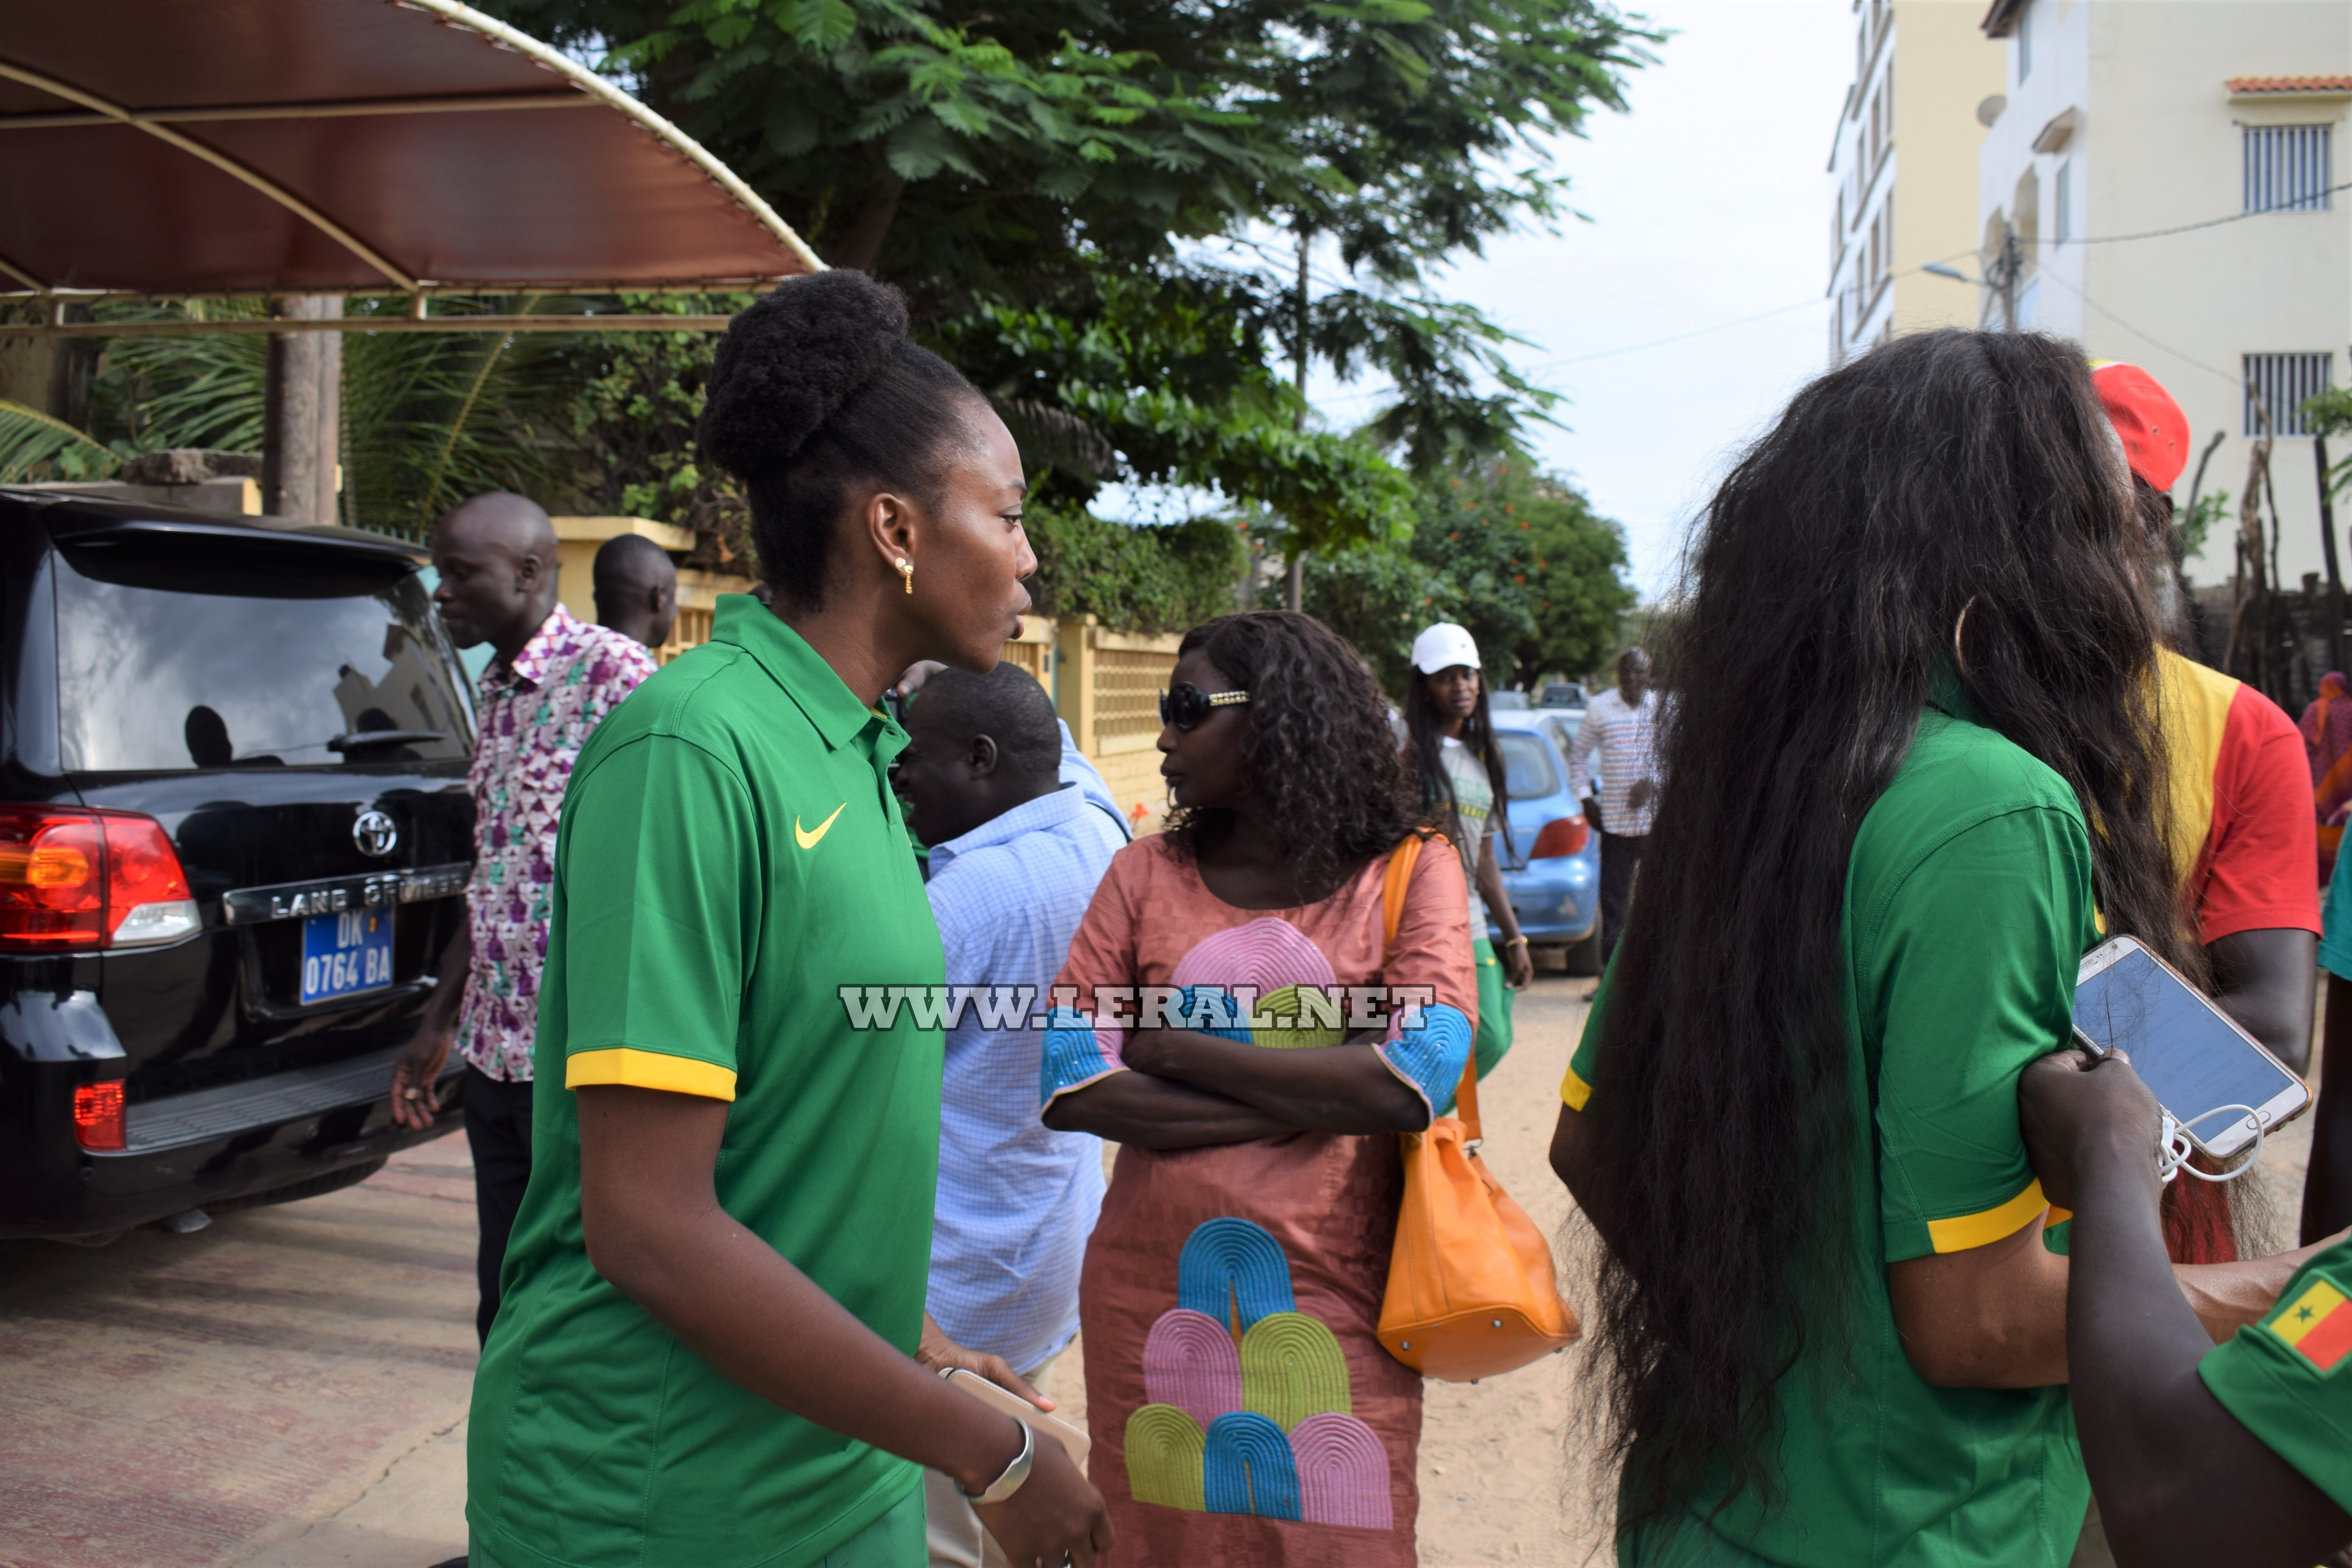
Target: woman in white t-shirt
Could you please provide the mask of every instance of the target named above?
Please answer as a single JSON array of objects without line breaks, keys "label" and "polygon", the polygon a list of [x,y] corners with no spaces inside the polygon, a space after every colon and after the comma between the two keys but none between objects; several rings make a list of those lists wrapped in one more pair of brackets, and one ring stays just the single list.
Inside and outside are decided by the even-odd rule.
[{"label": "woman in white t-shirt", "polygon": [[[1425,806],[1453,819],[1444,827],[1460,853],[1469,889],[1469,919],[1480,994],[1475,1055],[1481,1079],[1500,1061],[1512,1044],[1512,994],[1533,979],[1528,946],[1502,882],[1492,836],[1507,828],[1505,763],[1494,734],[1476,646],[1469,631],[1457,625],[1441,622],[1422,631],[1412,647],[1412,672],[1405,705],[1405,763],[1419,784]],[[1501,959],[1488,934],[1490,919],[1502,933]]]}]

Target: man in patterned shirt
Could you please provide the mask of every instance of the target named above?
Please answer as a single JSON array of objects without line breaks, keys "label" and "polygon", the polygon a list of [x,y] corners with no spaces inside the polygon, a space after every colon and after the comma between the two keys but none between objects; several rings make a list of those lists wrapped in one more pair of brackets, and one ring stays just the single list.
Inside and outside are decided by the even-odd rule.
[{"label": "man in patterned shirt", "polygon": [[[1612,953],[1622,931],[1634,878],[1655,810],[1654,726],[1658,704],[1649,692],[1651,664],[1645,650],[1634,646],[1619,658],[1617,688],[1591,700],[1580,723],[1570,762],[1570,787],[1587,802],[1586,814],[1601,836],[1601,892],[1603,960]],[[1597,772],[1591,766],[1596,749],[1600,756]]]},{"label": "man in patterned shirt", "polygon": [[432,538],[432,557],[441,581],[434,597],[457,646],[489,642],[496,655],[478,683],[478,742],[468,780],[475,805],[475,868],[467,890],[468,927],[450,949],[415,1037],[394,1064],[392,1098],[394,1119],[412,1126],[430,1125],[432,1088],[454,1043],[466,1062],[462,1105],[475,1170],[479,1228],[478,1331],[485,1337],[498,1309],[499,1264],[530,1170],[532,1056],[541,973],[547,947],[559,809],[578,753],[599,721],[656,667],[645,647],[622,633],[576,620],[557,600],[558,543],[545,510],[520,496],[493,492],[466,501],[441,520]]}]

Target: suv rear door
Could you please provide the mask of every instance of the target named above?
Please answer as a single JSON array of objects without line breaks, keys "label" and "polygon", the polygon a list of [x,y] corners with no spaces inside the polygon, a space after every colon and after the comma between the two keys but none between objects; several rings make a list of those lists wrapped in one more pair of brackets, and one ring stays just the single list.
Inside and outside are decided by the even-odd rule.
[{"label": "suv rear door", "polygon": [[84,805],[156,817],[173,839],[203,918],[197,936],[173,946],[104,954],[100,999],[131,1062],[125,1096],[135,1130],[141,1104],[270,1074],[382,1055],[407,1039],[442,950],[463,921],[462,885],[473,854],[466,772],[473,738],[469,693],[422,583],[414,547],[365,536],[184,522],[74,523],[59,518],[53,528],[59,762]]}]

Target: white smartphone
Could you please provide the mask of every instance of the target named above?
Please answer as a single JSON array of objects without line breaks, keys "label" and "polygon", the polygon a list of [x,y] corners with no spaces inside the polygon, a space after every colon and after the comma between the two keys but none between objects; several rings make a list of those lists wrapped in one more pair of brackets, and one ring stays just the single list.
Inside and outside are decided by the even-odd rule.
[{"label": "white smartphone", "polygon": [[[2074,1036],[2095,1057],[2120,1047],[2166,1111],[2184,1126],[2192,1145],[2218,1160],[2230,1160],[2254,1140],[2257,1123],[2265,1132],[2308,1109],[2311,1098],[2307,1086],[2218,1007],[2133,938],[2120,935],[2094,949],[2080,963],[2074,1010]],[[2233,1104],[2250,1107],[2255,1118],[2215,1116],[2199,1122],[2199,1116]]]},{"label": "white smartphone", "polygon": [[1029,1426],[1040,1435],[1056,1439],[1083,1473],[1090,1446],[1090,1436],[1082,1429],[1033,1405],[1012,1392],[965,1368],[953,1368],[940,1374],[950,1385],[998,1411]]}]

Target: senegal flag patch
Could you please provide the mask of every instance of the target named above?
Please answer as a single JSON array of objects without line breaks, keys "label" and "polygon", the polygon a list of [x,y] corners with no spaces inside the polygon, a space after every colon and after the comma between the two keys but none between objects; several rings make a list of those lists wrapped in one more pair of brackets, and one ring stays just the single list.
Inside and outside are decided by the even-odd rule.
[{"label": "senegal flag patch", "polygon": [[2324,1278],[2314,1278],[2302,1291],[2276,1311],[2265,1326],[2321,1373],[2331,1373],[2352,1358],[2352,1300]]}]

